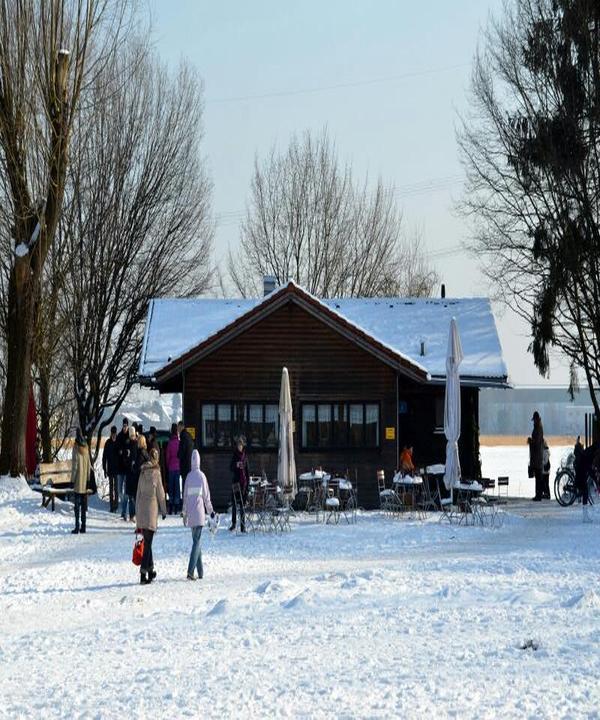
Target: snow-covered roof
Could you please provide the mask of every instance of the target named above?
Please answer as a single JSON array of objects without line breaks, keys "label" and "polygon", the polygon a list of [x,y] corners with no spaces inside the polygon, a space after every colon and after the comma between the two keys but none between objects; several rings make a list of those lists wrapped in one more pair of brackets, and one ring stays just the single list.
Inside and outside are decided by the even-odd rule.
[{"label": "snow-covered roof", "polygon": [[[460,370],[461,376],[475,379],[505,381],[507,374],[490,301],[484,298],[447,299],[348,298],[317,300],[325,307],[417,367],[424,369],[434,378],[445,378],[445,363],[450,319],[456,316],[464,355]],[[156,299],[150,305],[139,371],[141,377],[149,378],[232,323],[286,289],[281,288],[265,298],[241,299]],[[425,352],[421,356],[422,343]]]},{"label": "snow-covered roof", "polygon": [[[348,298],[336,300],[324,300],[323,302],[335,308],[344,316],[373,336],[426,367],[432,377],[445,377],[445,368],[450,320],[455,317],[458,325],[464,357],[460,367],[460,376],[478,378],[506,378],[507,372],[489,298],[406,299]],[[422,341],[424,345],[424,356],[420,355]]]}]

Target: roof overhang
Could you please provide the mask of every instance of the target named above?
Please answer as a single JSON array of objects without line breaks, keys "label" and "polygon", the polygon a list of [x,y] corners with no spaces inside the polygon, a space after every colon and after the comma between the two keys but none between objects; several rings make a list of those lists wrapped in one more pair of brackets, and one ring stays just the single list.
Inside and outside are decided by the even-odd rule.
[{"label": "roof overhang", "polygon": [[[465,376],[460,375],[460,385],[466,387],[493,388],[506,389],[510,389],[513,387],[508,381],[508,377],[487,377]],[[446,383],[446,376],[431,376],[430,380],[431,384],[442,385]]]}]

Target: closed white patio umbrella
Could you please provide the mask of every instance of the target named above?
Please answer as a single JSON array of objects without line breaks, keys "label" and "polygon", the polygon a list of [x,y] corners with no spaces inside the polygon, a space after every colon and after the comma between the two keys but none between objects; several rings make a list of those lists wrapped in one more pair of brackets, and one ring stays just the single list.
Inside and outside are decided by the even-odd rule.
[{"label": "closed white patio umbrella", "polygon": [[278,484],[283,490],[284,494],[294,497],[297,492],[297,484],[293,437],[293,417],[288,369],[284,367],[282,371],[282,376],[279,407],[279,445],[277,478]]},{"label": "closed white patio umbrella", "polygon": [[463,359],[463,353],[456,320],[453,316],[450,325],[446,366],[446,382],[444,416],[444,430],[447,441],[444,481],[447,489],[452,490],[461,478],[461,472],[458,447],[458,441],[460,436],[461,420],[460,381],[459,367]]}]

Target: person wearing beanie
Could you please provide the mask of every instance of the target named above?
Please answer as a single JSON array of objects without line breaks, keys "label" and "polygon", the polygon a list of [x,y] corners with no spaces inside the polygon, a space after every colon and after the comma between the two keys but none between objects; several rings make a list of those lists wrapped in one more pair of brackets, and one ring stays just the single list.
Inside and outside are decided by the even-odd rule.
[{"label": "person wearing beanie", "polygon": [[156,577],[154,566],[152,547],[153,538],[157,529],[159,509],[163,520],[166,518],[166,504],[159,463],[159,452],[155,449],[151,449],[149,456],[149,460],[143,463],[141,467],[135,503],[136,507],[137,528],[142,533],[144,541],[144,549],[140,571],[140,584],[150,584]]}]

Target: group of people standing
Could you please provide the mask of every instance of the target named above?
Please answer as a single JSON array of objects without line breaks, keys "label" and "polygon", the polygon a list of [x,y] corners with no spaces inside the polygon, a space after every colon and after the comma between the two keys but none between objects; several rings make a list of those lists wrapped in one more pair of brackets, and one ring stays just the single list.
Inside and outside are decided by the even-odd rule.
[{"label": "group of people standing", "polygon": [[[121,430],[118,434],[116,426],[112,426],[110,436],[105,443],[102,460],[103,470],[109,481],[110,511],[117,512],[120,506],[122,520],[136,521],[136,496],[143,464],[150,462],[152,450],[157,450],[157,466],[160,472],[160,449],[157,437],[156,429],[152,427],[147,435],[143,434],[140,427],[134,424],[130,426],[128,419],[124,417]],[[181,422],[172,425],[170,438],[165,451],[165,459],[167,475],[163,490],[168,499],[168,513],[181,513],[181,477],[185,479],[191,468],[191,458],[193,447],[193,440]]]}]

